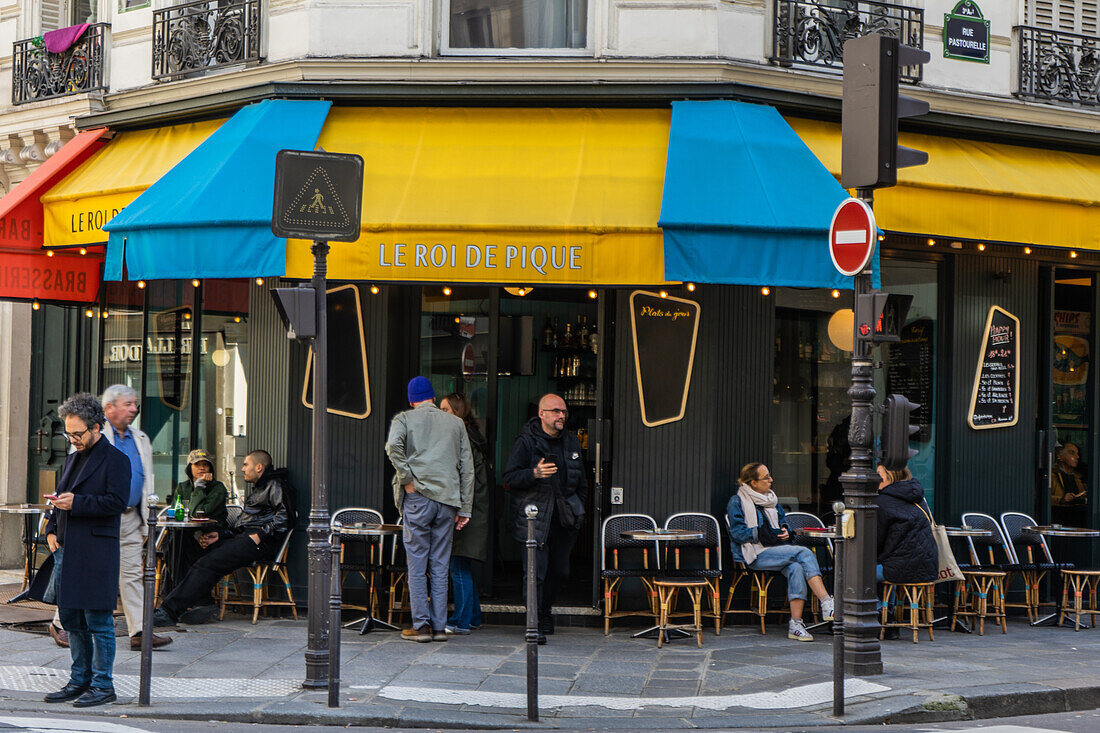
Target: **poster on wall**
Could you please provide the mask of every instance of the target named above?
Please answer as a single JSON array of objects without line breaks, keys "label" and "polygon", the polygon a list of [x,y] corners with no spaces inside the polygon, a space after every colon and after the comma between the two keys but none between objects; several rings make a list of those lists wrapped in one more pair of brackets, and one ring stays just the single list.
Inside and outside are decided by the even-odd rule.
[{"label": "poster on wall", "polygon": [[982,347],[978,357],[974,383],[967,418],[969,426],[976,430],[1015,426],[1018,420],[1019,370],[1019,319],[998,306],[992,306],[989,311],[983,333]]},{"label": "poster on wall", "polygon": [[1087,388],[1090,364],[1090,353],[1089,338],[1091,326],[1091,313],[1082,311],[1056,310],[1054,314],[1054,354],[1052,375],[1054,408],[1053,421],[1059,427],[1084,426],[1087,407]]},{"label": "poster on wall", "polygon": [[934,390],[934,324],[931,318],[920,318],[909,323],[900,331],[900,342],[889,344],[889,356],[885,370],[886,394],[903,394],[911,401],[920,405],[913,415],[920,430],[912,437],[912,441],[928,443],[932,438],[932,414]]},{"label": "poster on wall", "polygon": [[630,298],[634,358],[642,421],[645,426],[654,427],[682,419],[685,414],[698,333],[700,305],[695,301],[644,291],[634,291]]}]

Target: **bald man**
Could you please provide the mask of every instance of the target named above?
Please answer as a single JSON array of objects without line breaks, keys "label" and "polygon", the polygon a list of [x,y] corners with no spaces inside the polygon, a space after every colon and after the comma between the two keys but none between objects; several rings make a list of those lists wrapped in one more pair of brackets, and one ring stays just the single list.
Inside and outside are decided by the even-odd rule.
[{"label": "bald man", "polygon": [[[504,481],[509,486],[513,536],[524,547],[527,537],[526,505],[534,503],[539,511],[535,524],[536,540],[536,576],[538,590],[539,644],[546,644],[546,636],[554,633],[552,607],[560,590],[568,580],[571,551],[584,520],[587,482],[579,440],[575,434],[565,429],[568,413],[567,405],[560,396],[550,393],[541,397],[537,415],[525,424],[514,444],[504,472]],[[522,565],[526,576],[526,561]]]}]

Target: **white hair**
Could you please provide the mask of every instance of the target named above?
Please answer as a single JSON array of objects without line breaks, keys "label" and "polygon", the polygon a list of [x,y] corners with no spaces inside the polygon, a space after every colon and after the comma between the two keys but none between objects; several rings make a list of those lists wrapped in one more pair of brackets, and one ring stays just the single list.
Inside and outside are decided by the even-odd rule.
[{"label": "white hair", "polygon": [[108,405],[112,405],[121,399],[136,398],[138,397],[136,390],[124,384],[115,384],[105,389],[101,398],[101,404],[105,407]]}]

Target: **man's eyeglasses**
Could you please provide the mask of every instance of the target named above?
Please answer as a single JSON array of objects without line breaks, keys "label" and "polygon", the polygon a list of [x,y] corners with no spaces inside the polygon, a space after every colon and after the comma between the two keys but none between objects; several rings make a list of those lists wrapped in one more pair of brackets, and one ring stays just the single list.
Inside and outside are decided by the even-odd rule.
[{"label": "man's eyeglasses", "polygon": [[63,435],[70,441],[76,441],[80,440],[87,434],[92,430],[90,428],[82,431],[72,432],[63,432]]},{"label": "man's eyeglasses", "polygon": [[549,409],[545,409],[541,412],[546,412],[554,414],[559,414],[563,416],[568,416],[568,410],[561,408],[553,408]]}]

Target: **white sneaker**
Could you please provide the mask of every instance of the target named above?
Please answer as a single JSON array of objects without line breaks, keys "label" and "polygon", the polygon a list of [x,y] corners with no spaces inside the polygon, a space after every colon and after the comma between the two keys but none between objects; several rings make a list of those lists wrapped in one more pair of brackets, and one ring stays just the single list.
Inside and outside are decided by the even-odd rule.
[{"label": "white sneaker", "polygon": [[823,621],[830,621],[834,620],[834,599],[830,596],[820,602],[821,613]]},{"label": "white sneaker", "polygon": [[788,632],[788,639],[803,642],[813,642],[813,637],[806,629],[802,619],[792,619],[789,621]]}]

